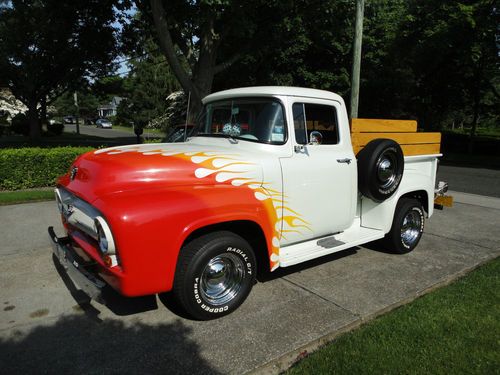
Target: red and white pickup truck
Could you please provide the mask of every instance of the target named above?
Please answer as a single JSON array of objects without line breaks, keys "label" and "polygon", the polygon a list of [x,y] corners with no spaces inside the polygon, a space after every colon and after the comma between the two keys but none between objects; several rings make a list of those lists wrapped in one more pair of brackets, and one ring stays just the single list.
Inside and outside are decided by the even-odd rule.
[{"label": "red and white pickup truck", "polygon": [[414,121],[354,120],[350,125],[344,102],[340,96],[327,91],[289,87],[254,87],[223,91],[207,96],[196,127],[186,142],[122,146],[88,152],[77,159],[66,174],[59,179],[55,192],[58,206],[67,235],[60,238],[49,228],[55,254],[75,283],[91,297],[97,298],[106,283],[125,296],[137,296],[171,291],[188,314],[197,319],[213,319],[234,311],[247,297],[255,283],[257,271],[270,270],[293,265],[375,240],[383,240],[386,248],[400,254],[409,252],[417,246],[424,228],[424,218],[432,215],[437,194],[441,204],[449,204],[449,198],[444,197],[445,183],[435,190],[440,138],[440,133],[417,133]]}]

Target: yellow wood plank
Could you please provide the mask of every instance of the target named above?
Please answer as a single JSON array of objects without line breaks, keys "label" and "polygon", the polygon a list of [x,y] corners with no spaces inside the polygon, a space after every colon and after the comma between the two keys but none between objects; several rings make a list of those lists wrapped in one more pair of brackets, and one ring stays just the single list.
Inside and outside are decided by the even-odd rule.
[{"label": "yellow wood plank", "polygon": [[377,119],[363,119],[355,118],[351,120],[351,133],[368,132],[417,132],[417,122],[413,120],[399,120]]},{"label": "yellow wood plank", "polygon": [[425,155],[439,154],[440,152],[440,144],[438,143],[436,144],[428,144],[406,145],[401,145],[401,147],[403,151],[404,156],[408,156]]},{"label": "yellow wood plank", "polygon": [[384,138],[391,139],[401,144],[418,144],[441,143],[441,133],[421,133],[353,133],[351,137],[353,145],[364,146],[374,139],[380,138]]},{"label": "yellow wood plank", "polygon": [[[401,145],[404,156],[428,155],[439,154],[440,152],[440,143],[434,143],[432,144],[423,144],[405,145]],[[353,149],[356,156],[358,153],[364,147],[357,145],[353,145]]]}]

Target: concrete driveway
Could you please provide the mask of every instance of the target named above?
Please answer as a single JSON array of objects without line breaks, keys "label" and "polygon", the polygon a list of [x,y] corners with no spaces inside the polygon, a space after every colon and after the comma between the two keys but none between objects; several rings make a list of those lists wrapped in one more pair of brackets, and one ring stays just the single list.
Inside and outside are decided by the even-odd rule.
[{"label": "concrete driveway", "polygon": [[279,270],[256,284],[249,298],[237,312],[221,319],[208,322],[195,322],[182,317],[168,295],[126,299],[115,295],[107,306],[91,303],[62,276],[54,266],[46,233],[46,226],[59,223],[55,203],[49,202],[0,207],[0,236],[2,240],[0,255],[0,360],[2,373],[96,373],[205,373],[238,374],[247,372],[274,373],[287,366],[300,356],[342,332],[448,282],[477,266],[500,255],[500,244],[495,234],[500,226],[500,199],[458,193],[455,208],[437,212],[428,222],[422,240],[415,252],[405,255],[391,255],[378,250],[360,247],[291,268]]}]

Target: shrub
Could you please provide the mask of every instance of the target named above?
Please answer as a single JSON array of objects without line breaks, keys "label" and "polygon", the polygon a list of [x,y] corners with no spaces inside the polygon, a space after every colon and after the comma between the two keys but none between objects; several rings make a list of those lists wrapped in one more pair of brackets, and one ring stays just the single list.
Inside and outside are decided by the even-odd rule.
[{"label": "shrub", "polygon": [[12,119],[11,124],[11,128],[12,132],[26,136],[30,135],[29,134],[30,127],[29,125],[29,121],[26,115],[21,113],[17,113]]},{"label": "shrub", "polygon": [[56,148],[30,148],[8,149],[0,149],[0,190],[13,190],[51,186],[54,186],[58,177],[66,173],[74,160],[83,153],[93,149],[89,147],[60,147]]}]

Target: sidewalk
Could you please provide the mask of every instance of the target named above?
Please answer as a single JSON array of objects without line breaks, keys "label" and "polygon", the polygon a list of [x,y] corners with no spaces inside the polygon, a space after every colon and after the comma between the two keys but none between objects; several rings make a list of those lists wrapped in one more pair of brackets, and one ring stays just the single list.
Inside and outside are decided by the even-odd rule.
[{"label": "sidewalk", "polygon": [[180,317],[168,296],[133,299],[116,298],[108,307],[97,304],[79,306],[76,301],[82,298],[75,291],[71,294],[52,263],[48,241],[45,237],[46,227],[59,222],[54,202],[49,202],[0,207],[0,222],[5,223],[0,229],[0,236],[3,240],[0,249],[0,307],[0,361],[5,372],[93,373],[115,372],[124,373],[204,373],[239,374],[248,372],[263,373],[277,373],[289,366],[293,361],[343,332],[449,282],[481,264],[500,255],[500,243],[495,235],[500,225],[500,199],[464,195],[455,195],[455,207],[438,212],[427,222],[425,233],[417,249],[408,255],[394,255],[360,247],[290,268],[279,270],[255,286],[249,298],[237,312],[221,319],[208,322],[196,322]]}]

